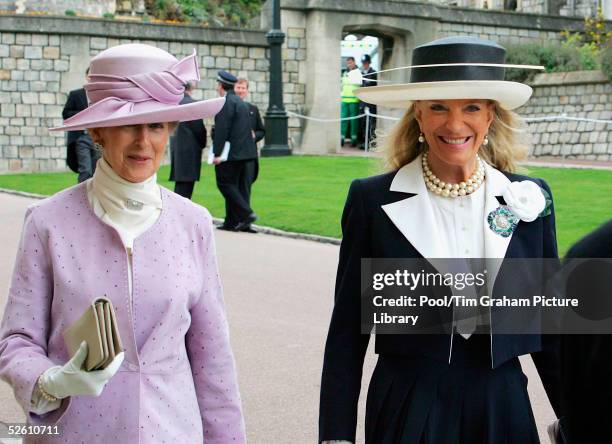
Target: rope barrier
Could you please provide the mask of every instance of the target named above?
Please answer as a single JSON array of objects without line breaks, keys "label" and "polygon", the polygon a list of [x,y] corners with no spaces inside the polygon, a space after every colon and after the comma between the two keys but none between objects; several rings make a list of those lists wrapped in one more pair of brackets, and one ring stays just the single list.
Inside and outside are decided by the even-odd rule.
[{"label": "rope barrier", "polygon": [[[309,120],[324,123],[328,123],[359,119],[363,117],[370,116],[379,119],[396,121],[400,120],[400,118],[372,113],[363,113],[353,117],[338,118],[334,119],[319,118],[302,115],[291,111],[285,111],[288,115],[306,120]],[[573,117],[562,114],[563,115],[535,117],[528,117],[523,119],[527,122],[550,121],[559,120],[564,121],[582,121],[587,122],[608,124],[608,125],[612,124],[612,120],[593,119],[581,117]]]}]

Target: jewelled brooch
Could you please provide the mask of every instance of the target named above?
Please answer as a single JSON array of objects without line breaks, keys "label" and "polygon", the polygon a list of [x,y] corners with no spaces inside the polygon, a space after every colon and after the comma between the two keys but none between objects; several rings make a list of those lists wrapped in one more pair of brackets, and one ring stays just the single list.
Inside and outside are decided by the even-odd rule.
[{"label": "jewelled brooch", "polygon": [[507,206],[500,206],[489,213],[487,219],[490,229],[497,234],[505,238],[511,235],[518,225],[519,219]]}]

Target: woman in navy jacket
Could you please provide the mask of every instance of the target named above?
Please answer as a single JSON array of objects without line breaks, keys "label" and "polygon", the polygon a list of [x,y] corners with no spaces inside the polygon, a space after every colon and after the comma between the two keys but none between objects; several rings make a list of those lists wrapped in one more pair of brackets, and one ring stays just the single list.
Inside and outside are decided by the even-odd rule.
[{"label": "woman in navy jacket", "polygon": [[[530,290],[527,284],[537,271],[526,269],[520,280],[499,268],[504,258],[557,258],[554,215],[549,188],[544,181],[514,174],[516,160],[527,151],[519,137],[521,120],[512,110],[527,102],[532,89],[520,83],[503,81],[505,49],[493,42],[457,37],[442,39],[414,48],[410,84],[364,88],[357,94],[366,103],[409,108],[387,140],[387,161],[391,173],[352,182],[342,218],[343,238],[336,281],[335,302],[325,350],[320,403],[319,442],[354,443],[363,363],[370,335],[361,333],[360,280],[362,258],[498,258],[488,275],[493,295],[508,290],[514,295]],[[539,439],[527,392],[527,381],[517,356],[531,353],[554,409],[558,410],[558,348],[554,338],[538,334],[495,334],[504,312],[491,311],[488,317],[474,315],[472,323],[453,322],[453,307],[439,310],[441,323],[452,323],[452,334],[376,335],[377,364],[369,386],[365,421],[366,443],[412,444],[419,443],[538,443]]]}]

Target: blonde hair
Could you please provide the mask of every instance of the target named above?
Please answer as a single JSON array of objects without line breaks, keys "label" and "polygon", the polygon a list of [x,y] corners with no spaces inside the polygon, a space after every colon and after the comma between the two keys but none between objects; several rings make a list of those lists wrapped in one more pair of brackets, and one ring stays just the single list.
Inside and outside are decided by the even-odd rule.
[{"label": "blonde hair", "polygon": [[[482,159],[497,169],[509,172],[517,172],[517,162],[525,158],[529,149],[529,142],[527,136],[526,125],[523,119],[515,112],[501,108],[497,102],[491,101],[493,105],[493,120],[489,128],[488,134],[489,144],[480,147],[479,154]],[[427,142],[419,143],[418,138],[420,134],[420,128],[415,116],[415,107],[414,102],[398,123],[393,127],[384,144],[385,158],[385,167],[389,170],[394,171],[411,162],[427,149]]]}]

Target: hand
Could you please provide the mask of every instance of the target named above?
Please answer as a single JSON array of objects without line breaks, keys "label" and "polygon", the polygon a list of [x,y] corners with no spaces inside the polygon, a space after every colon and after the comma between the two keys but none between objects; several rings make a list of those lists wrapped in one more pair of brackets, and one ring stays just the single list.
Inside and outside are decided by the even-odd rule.
[{"label": "hand", "polygon": [[119,370],[124,358],[124,352],[119,353],[109,365],[105,369],[87,372],[81,368],[86,359],[88,352],[87,343],[83,341],[74,356],[63,366],[59,366],[51,367],[42,374],[40,378],[40,383],[44,391],[58,399],[62,399],[71,396],[80,395],[99,396],[102,392],[107,382]]},{"label": "hand", "polygon": [[214,165],[218,165],[222,163],[222,161],[221,157],[214,157],[213,159],[213,163]]},{"label": "hand", "polygon": [[251,133],[253,139],[255,140],[256,138],[255,132],[252,130]]}]

